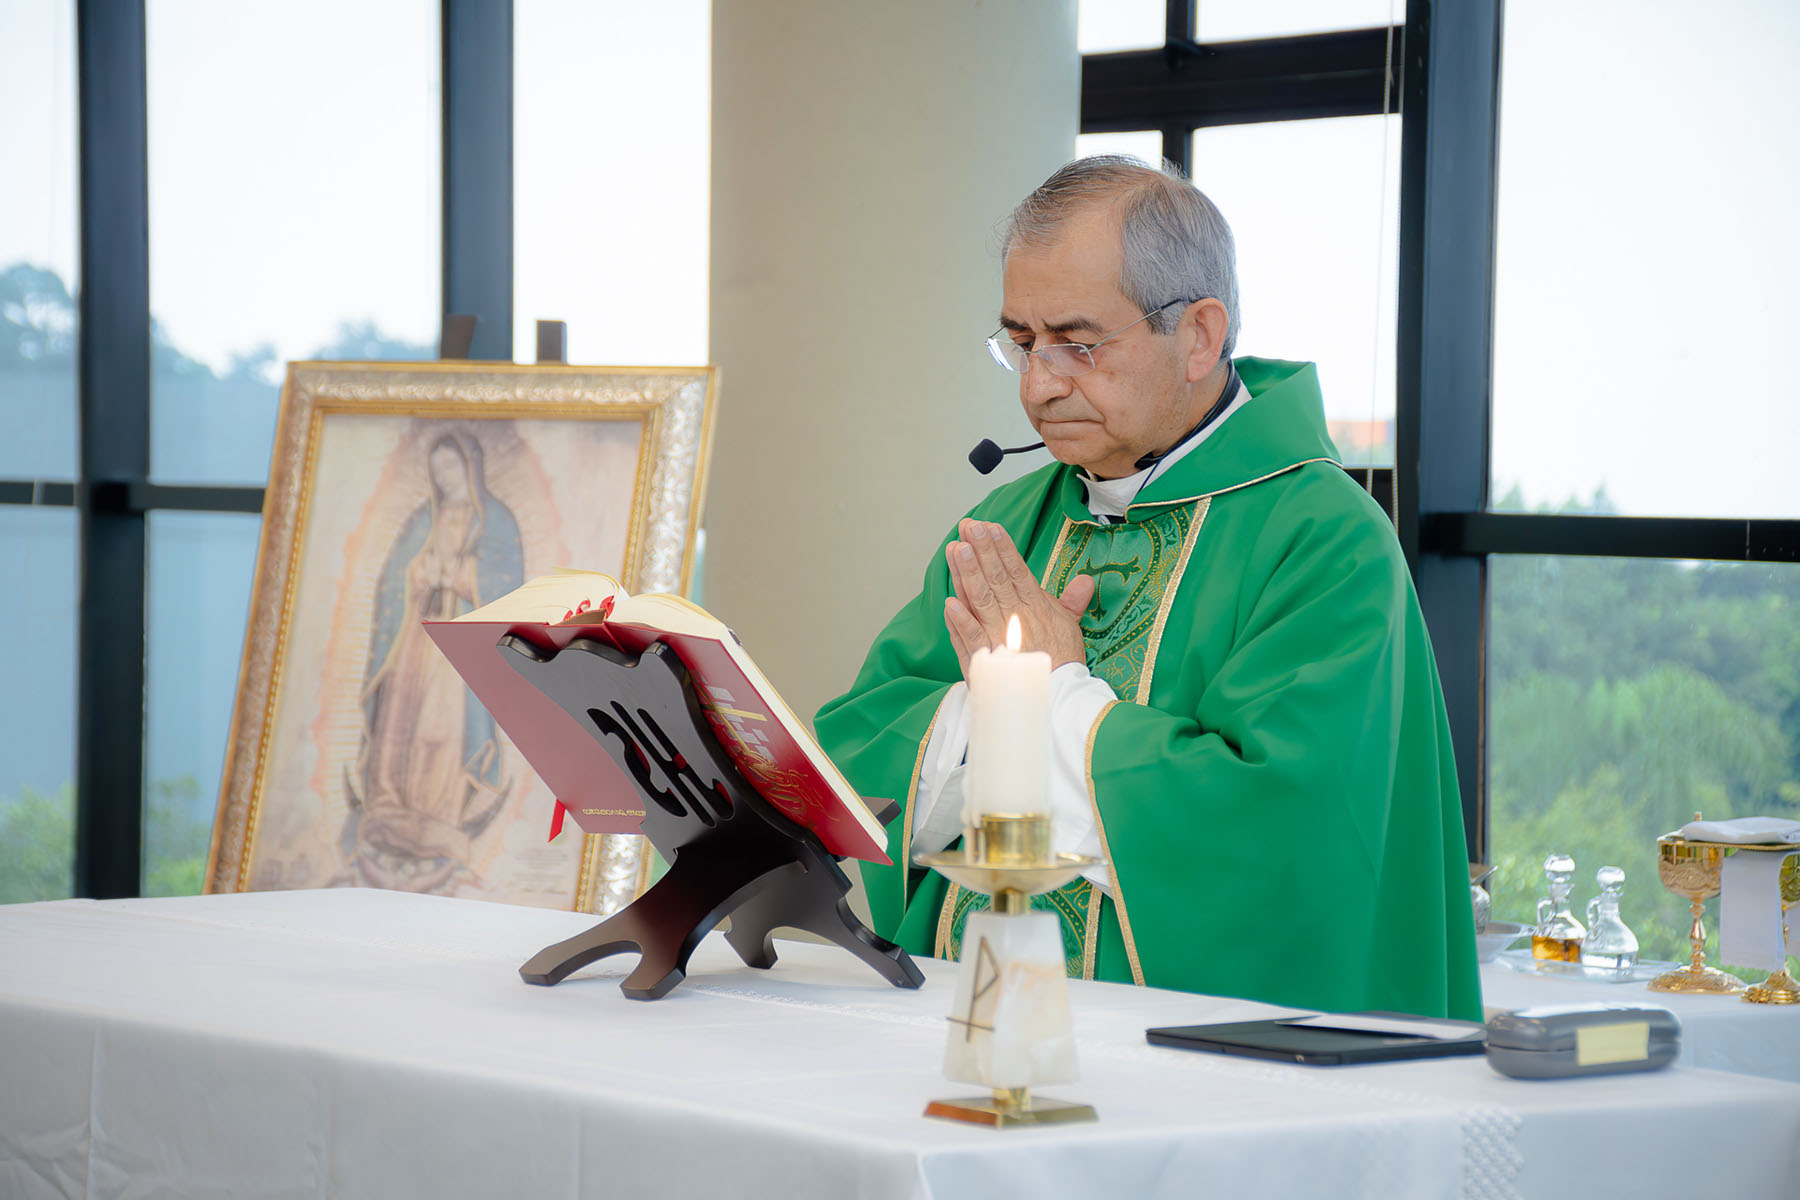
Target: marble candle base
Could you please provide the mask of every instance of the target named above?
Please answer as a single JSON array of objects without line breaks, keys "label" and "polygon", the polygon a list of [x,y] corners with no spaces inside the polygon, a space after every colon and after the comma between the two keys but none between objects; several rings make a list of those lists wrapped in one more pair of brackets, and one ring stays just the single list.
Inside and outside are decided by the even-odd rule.
[{"label": "marble candle base", "polygon": [[962,942],[962,961],[946,1047],[944,1070],[947,1079],[999,1089],[1025,1088],[1078,1080],[1060,925],[1053,913],[1034,911],[1016,915],[982,912],[969,914]]}]

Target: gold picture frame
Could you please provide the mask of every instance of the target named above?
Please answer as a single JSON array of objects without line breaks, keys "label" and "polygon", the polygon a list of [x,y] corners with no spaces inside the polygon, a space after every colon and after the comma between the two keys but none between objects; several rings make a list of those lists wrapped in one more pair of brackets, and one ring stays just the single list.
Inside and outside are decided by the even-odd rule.
[{"label": "gold picture frame", "polygon": [[554,804],[548,791],[422,633],[421,619],[457,615],[559,565],[606,571],[634,592],[688,592],[704,493],[718,381],[714,368],[625,368],[487,363],[301,363],[290,364],[281,399],[235,707],[206,875],[208,893],[364,884],[610,914],[643,890],[651,857],[640,834],[585,836],[571,826],[552,844],[546,840]]}]

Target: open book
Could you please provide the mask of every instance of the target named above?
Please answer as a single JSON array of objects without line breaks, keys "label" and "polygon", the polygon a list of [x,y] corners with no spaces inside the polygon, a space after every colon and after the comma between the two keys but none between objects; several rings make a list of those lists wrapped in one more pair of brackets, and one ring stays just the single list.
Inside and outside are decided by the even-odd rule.
[{"label": "open book", "polygon": [[696,604],[670,594],[629,595],[611,576],[596,572],[562,569],[530,580],[501,597],[456,619],[424,623],[429,635],[584,832],[597,833],[637,832],[644,810],[635,786],[588,729],[526,681],[502,656],[497,644],[508,632],[545,649],[560,650],[577,637],[594,638],[634,656],[659,640],[669,645],[689,671],[702,706],[719,740],[761,796],[783,814],[812,831],[832,854],[887,863],[885,830],[725,625]]}]

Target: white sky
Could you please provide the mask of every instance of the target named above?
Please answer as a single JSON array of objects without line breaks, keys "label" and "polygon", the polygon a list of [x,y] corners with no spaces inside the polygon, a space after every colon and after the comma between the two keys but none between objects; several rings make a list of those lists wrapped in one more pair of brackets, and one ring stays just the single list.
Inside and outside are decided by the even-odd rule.
[{"label": "white sky", "polygon": [[[1400,145],[1399,118],[1376,115],[1264,125],[1226,126],[1198,131],[1194,145],[1192,177],[1227,217],[1237,241],[1241,322],[1236,354],[1317,361],[1329,418],[1370,421],[1394,415],[1398,192]],[[1079,153],[1128,153],[1155,162],[1161,155],[1160,132],[1085,135],[1078,140]],[[1321,205],[1317,180],[1333,179],[1333,203]]]},{"label": "white sky", "polygon": [[153,0],[147,7],[152,309],[178,347],[216,366],[261,342],[272,342],[281,358],[305,356],[330,341],[341,320],[368,317],[391,335],[436,344],[440,289],[438,6],[433,0],[310,0],[305,5],[248,4],[238,0]]},{"label": "white sky", "polygon": [[[1197,39],[1217,41],[1276,36],[1403,23],[1405,0],[1198,0]],[[1079,0],[1078,45],[1085,54],[1162,45],[1164,38],[1166,0]]]},{"label": "white sky", "polygon": [[529,362],[535,352],[535,319],[567,320],[569,361],[631,365],[704,365],[707,356],[710,85],[710,5],[698,0],[660,0],[655,4],[586,0],[515,0],[515,355]]},{"label": "white sky", "polygon": [[[1509,0],[1503,112],[1492,438],[1496,487],[1521,480],[1530,501],[1557,501],[1603,484],[1626,513],[1795,516],[1800,488],[1790,481],[1800,442],[1777,357],[1800,318],[1800,233],[1791,215],[1800,186],[1790,115],[1800,111],[1800,6],[1785,0],[1730,0],[1699,11],[1676,0]],[[150,0],[152,307],[179,347],[217,367],[267,341],[284,357],[312,353],[346,319],[368,318],[398,337],[435,341],[439,287],[437,5],[431,0],[319,0],[303,7],[224,0]],[[706,354],[707,3],[519,0],[516,42],[516,347],[529,357],[533,317],[566,318],[575,361],[695,362]],[[1394,184],[1399,139],[1378,118],[1202,132],[1196,173],[1239,234],[1246,352],[1319,359],[1334,416],[1392,411],[1392,283]],[[0,163],[0,265],[23,259],[75,274],[72,0],[0,0]],[[1226,38],[1380,22],[1404,10],[1400,0],[1202,0],[1202,37]],[[1097,50],[1159,41],[1163,0],[1082,4],[1082,48]]]},{"label": "white sky", "polygon": [[1502,102],[1492,453],[1494,480],[1522,479],[1528,497],[1553,500],[1604,481],[1622,510],[1647,515],[1800,516],[1800,431],[1784,356],[1800,320],[1800,232],[1795,222],[1800,156],[1792,122],[1800,109],[1800,5],[1790,0],[1732,0],[1698,8],[1684,0],[1507,0],[1507,71]]},{"label": "white sky", "polygon": [[5,180],[0,185],[0,268],[21,260],[56,270],[67,281],[72,281],[76,263],[75,190],[77,167],[74,156],[75,62],[73,0],[0,0],[0,131],[0,163],[5,163]]}]

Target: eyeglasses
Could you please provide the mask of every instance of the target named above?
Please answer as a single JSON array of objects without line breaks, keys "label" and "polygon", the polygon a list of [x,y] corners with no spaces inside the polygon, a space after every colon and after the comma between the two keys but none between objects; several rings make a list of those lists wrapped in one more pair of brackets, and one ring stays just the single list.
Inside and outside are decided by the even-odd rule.
[{"label": "eyeglasses", "polygon": [[1051,344],[1035,350],[1029,350],[1011,339],[1002,328],[986,340],[987,349],[996,363],[1010,372],[1025,374],[1028,370],[1030,358],[1035,355],[1046,370],[1055,375],[1065,377],[1080,376],[1096,369],[1092,352],[1100,346],[1116,338],[1134,326],[1177,304],[1192,304],[1195,299],[1176,299],[1152,309],[1132,322],[1091,344],[1067,342]]}]

